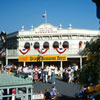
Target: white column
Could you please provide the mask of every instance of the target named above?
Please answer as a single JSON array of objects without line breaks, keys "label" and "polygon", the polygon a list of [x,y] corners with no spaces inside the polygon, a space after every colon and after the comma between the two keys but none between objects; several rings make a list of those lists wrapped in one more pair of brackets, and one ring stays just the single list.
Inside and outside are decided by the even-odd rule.
[{"label": "white column", "polygon": [[26,99],[24,100],[28,100],[28,96],[29,92],[27,87],[26,90]]},{"label": "white column", "polygon": [[42,61],[42,68],[44,68],[44,61]]},{"label": "white column", "polygon": [[60,61],[60,66],[61,78],[62,76],[62,69],[63,71],[62,61]]},{"label": "white column", "polygon": [[82,69],[82,57],[80,57],[80,69]]},{"label": "white column", "polygon": [[6,57],[6,65],[8,65],[8,59]]},{"label": "white column", "polygon": [[6,65],[8,65],[8,58],[7,60],[8,53],[8,49],[6,47]]},{"label": "white column", "polygon": [[23,65],[24,66],[26,66],[26,62],[24,60]]},{"label": "white column", "polygon": [[[7,94],[9,94],[9,87],[7,90]],[[9,100],[9,97],[6,99]]]}]

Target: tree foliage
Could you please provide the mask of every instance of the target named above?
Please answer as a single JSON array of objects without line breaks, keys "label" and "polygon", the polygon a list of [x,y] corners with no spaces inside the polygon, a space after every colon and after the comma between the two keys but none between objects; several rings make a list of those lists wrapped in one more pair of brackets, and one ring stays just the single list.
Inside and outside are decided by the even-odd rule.
[{"label": "tree foliage", "polygon": [[86,56],[87,58],[85,67],[84,65],[80,73],[79,77],[79,81],[81,85],[86,85],[84,84],[88,85],[92,84],[91,83],[95,85],[99,83],[98,82],[100,77],[99,78],[100,73],[99,75],[100,69],[100,36],[96,37],[92,39],[91,40],[91,41],[86,43],[86,45],[84,49],[80,54],[82,56]]}]

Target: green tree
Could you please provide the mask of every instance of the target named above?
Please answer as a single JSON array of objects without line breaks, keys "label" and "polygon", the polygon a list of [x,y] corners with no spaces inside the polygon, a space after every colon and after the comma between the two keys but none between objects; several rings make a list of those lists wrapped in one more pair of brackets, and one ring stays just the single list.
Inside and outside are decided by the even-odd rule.
[{"label": "green tree", "polygon": [[84,49],[80,54],[82,56],[86,56],[87,57],[86,64],[82,69],[80,72],[79,79],[80,84],[83,85],[90,85],[90,83],[94,84],[94,85],[98,84],[98,83],[100,79],[99,80],[100,76],[99,78],[100,73],[99,75],[100,69],[100,36],[96,37],[92,39],[91,40],[91,41],[86,43],[86,45]]}]

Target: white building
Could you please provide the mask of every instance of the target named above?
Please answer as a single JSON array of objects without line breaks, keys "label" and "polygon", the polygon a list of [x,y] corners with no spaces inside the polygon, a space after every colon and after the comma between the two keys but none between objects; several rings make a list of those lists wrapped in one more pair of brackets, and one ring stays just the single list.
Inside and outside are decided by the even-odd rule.
[{"label": "white building", "polygon": [[63,29],[61,24],[59,27],[58,27],[48,24],[43,24],[36,28],[35,29],[32,25],[30,30],[25,30],[23,25],[22,30],[8,34],[7,33],[6,41],[7,39],[6,46],[6,55],[5,60],[6,58],[6,64],[13,64],[11,63],[19,64],[24,66],[27,65],[31,65],[31,64],[39,66],[43,66],[47,64],[53,64],[58,66],[59,67],[64,67],[74,63],[79,64],[77,65],[82,66],[82,60],[85,60],[79,54],[79,52],[83,49],[84,49],[86,42],[91,40],[91,38],[96,37],[99,33],[99,31],[95,30],[76,29],[73,29],[71,25],[72,24],[70,24],[68,29]]}]

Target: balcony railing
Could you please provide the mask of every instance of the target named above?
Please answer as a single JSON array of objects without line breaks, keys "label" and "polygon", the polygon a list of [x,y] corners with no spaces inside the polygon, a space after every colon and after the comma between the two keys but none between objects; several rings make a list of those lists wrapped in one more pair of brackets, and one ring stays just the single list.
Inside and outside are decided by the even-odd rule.
[{"label": "balcony railing", "polygon": [[[76,55],[79,54],[80,50],[84,49],[83,48],[79,49],[80,48],[70,48],[68,49],[63,53],[59,55]],[[11,50],[7,49],[6,52],[6,56],[9,57],[14,57],[23,56],[23,54],[20,53],[18,49],[14,50],[15,49]],[[54,49],[49,49],[46,53],[41,56],[46,55],[58,55],[60,54]],[[33,49],[34,50],[30,50],[27,54],[24,55],[26,56],[36,56],[41,54],[37,51]]]},{"label": "balcony railing", "polygon": [[11,50],[7,49],[6,52],[6,56],[11,57],[19,56],[18,55],[18,50],[13,50],[15,49]]}]

